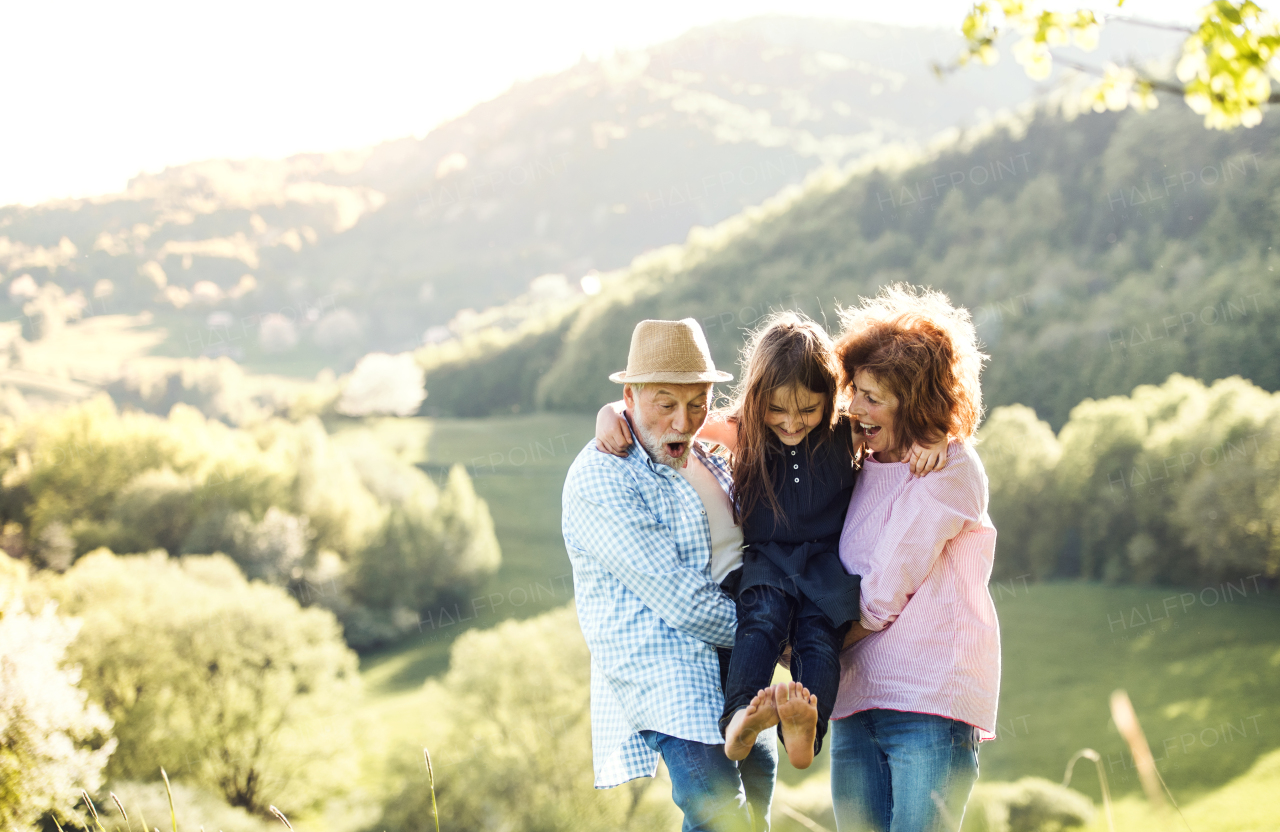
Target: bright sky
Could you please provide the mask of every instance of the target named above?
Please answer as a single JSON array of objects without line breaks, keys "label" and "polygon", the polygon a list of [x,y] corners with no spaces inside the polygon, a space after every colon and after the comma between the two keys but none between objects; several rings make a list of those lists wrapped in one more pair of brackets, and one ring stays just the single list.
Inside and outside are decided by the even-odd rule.
[{"label": "bright sky", "polygon": [[[872,20],[887,23],[957,27],[971,0],[648,0],[642,5],[593,0],[452,0],[423,3],[365,0],[357,4],[228,0],[217,3],[118,2],[10,2],[0,12],[0,29],[6,36],[0,55],[0,78],[5,79],[0,139],[0,205],[119,191],[138,172],[211,157],[278,157],[297,152],[362,147],[390,138],[424,134],[435,125],[507,89],[514,81],[564,69],[585,54],[594,58],[620,47],[639,47],[672,38],[697,25],[767,13]],[[1189,22],[1202,0],[1128,0],[1123,12],[1136,17]]]}]

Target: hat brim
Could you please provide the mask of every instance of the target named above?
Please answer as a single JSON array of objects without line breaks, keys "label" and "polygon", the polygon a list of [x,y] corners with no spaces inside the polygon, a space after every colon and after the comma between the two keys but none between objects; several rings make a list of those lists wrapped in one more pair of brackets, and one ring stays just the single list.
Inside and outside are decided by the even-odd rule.
[{"label": "hat brim", "polygon": [[629,375],[623,370],[610,375],[608,380],[622,384],[642,384],[657,383],[686,384],[724,382],[731,381],[734,377],[730,373],[719,371],[669,372],[654,372]]}]

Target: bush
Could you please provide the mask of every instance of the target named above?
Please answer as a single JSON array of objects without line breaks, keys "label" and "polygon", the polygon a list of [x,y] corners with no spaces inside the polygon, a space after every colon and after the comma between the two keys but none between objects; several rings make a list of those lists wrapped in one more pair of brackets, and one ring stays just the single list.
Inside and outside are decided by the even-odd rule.
[{"label": "bush", "polygon": [[[462,469],[454,470],[442,490],[420,470],[379,445],[366,431],[348,431],[335,440],[314,415],[295,423],[272,419],[249,430],[231,428],[179,403],[166,419],[143,413],[118,413],[109,399],[101,398],[55,414],[25,421],[0,434],[0,535],[8,551],[31,552],[35,564],[64,572],[78,555],[99,547],[128,552],[164,550],[171,555],[225,553],[251,578],[295,590],[306,603],[319,602],[339,615],[353,644],[366,648],[394,639],[416,623],[418,612],[445,598],[466,596],[498,568],[500,553],[489,512]],[[302,591],[305,583],[326,589]]]},{"label": "bush", "polygon": [[259,580],[278,586],[284,586],[301,577],[304,564],[310,551],[313,537],[308,518],[292,515],[273,506],[269,508],[261,521],[255,523],[249,513],[244,511],[214,513],[206,516],[201,524],[186,538],[182,550],[184,554],[204,554],[220,552],[229,556],[250,580]]},{"label": "bush", "polygon": [[979,783],[975,785],[964,818],[961,832],[1056,832],[1088,823],[1093,817],[1093,804],[1087,796],[1043,778],[1027,777],[1012,783]]},{"label": "bush", "polygon": [[[459,638],[452,648],[450,670],[442,680],[428,682],[422,712],[432,715],[427,725],[442,828],[480,832],[497,828],[518,832],[554,829],[604,830],[650,830],[677,825],[676,808],[651,779],[641,779],[609,791],[593,789],[589,709],[589,655],[572,605],[526,621],[505,623],[489,631],[470,631]],[[379,828],[416,832],[434,830],[421,747],[404,751],[401,791],[386,805]]]},{"label": "bush", "polygon": [[479,587],[498,567],[501,556],[488,507],[476,494],[469,478],[460,466],[454,466],[442,492],[420,471],[414,488],[392,504],[383,526],[373,541],[358,557],[350,585],[354,599],[365,608],[343,616],[349,639],[355,638],[362,647],[381,643],[405,632],[407,627],[416,627],[421,612],[448,599],[461,599]]},{"label": "bush", "polygon": [[177,778],[217,792],[230,804],[262,815],[271,802],[287,810],[306,809],[346,789],[354,770],[349,714],[361,690],[354,655],[343,645],[337,623],[327,610],[303,609],[281,589],[247,581],[233,563],[223,556],[168,558],[161,556],[118,557],[104,550],[84,557],[62,577],[46,576],[47,591],[86,622],[68,653],[84,667],[83,686],[113,719],[119,746],[107,767],[110,778],[155,780],[162,765]]},{"label": "bush", "polygon": [[112,537],[103,544],[116,551],[134,552],[145,551],[158,547],[172,554],[178,554],[195,521],[194,487],[190,477],[180,475],[166,467],[147,470],[132,479],[119,495],[109,514],[109,526]]}]

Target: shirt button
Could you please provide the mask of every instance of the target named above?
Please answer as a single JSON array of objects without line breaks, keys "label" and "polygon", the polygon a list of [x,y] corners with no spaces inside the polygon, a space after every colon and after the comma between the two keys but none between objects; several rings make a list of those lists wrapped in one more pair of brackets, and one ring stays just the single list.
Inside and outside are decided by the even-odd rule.
[{"label": "shirt button", "polygon": [[793,450],[791,451],[791,455],[795,455],[797,451]]},{"label": "shirt button", "polygon": [[798,464],[793,464],[793,469],[798,469]]},{"label": "shirt button", "polygon": [[799,478],[795,478],[794,481],[795,483],[799,483],[800,481],[800,479]]}]

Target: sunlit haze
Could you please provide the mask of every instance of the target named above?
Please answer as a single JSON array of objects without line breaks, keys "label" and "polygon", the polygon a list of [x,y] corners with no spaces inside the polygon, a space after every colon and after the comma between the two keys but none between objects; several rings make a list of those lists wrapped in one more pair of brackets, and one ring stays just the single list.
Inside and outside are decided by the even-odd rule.
[{"label": "sunlit haze", "polygon": [[[904,25],[957,26],[969,3],[958,0],[891,3],[838,2],[834,0],[658,0],[630,7],[579,0],[535,4],[485,1],[464,3],[223,3],[216,6],[163,3],[13,3],[0,16],[7,43],[0,53],[0,73],[6,80],[6,122],[0,131],[0,204],[117,192],[135,174],[208,157],[278,157],[297,152],[363,147],[388,139],[424,133],[520,80],[560,70],[581,59],[668,40],[697,25],[770,13],[871,20]],[[1199,1],[1128,2],[1126,15],[1188,21]]]}]

